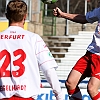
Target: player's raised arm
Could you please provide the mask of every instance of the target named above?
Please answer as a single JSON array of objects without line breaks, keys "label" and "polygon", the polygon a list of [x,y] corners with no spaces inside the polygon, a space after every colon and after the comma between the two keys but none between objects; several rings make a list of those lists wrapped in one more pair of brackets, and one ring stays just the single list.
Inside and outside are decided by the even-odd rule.
[{"label": "player's raised arm", "polygon": [[[80,58],[79,59],[74,66],[70,72],[66,80],[65,84],[69,98],[71,100],[82,100],[82,94],[79,87],[78,86],[81,81],[87,77],[89,77],[90,78],[87,84],[87,91],[90,96],[91,99],[94,100],[99,100],[100,98],[100,91],[98,91],[100,84],[100,73],[99,75],[100,69],[100,55],[99,57],[100,53],[100,5],[99,7],[92,10],[86,13],[86,17],[85,15],[77,14],[71,14],[62,12],[59,8],[54,9],[53,13],[55,14],[53,15],[60,17],[65,18],[74,22],[80,23],[84,24],[90,22],[88,23],[93,23],[97,21],[98,21],[95,31],[93,35],[93,37],[92,41],[88,46],[86,50],[86,51],[85,55]],[[89,29],[88,31],[90,31]],[[96,70],[93,70],[94,69]]]},{"label": "player's raised arm", "polygon": [[86,20],[86,16],[81,14],[73,14],[62,12],[57,6],[54,10],[53,8],[53,12],[54,16],[65,18],[74,22],[84,24],[89,22]]}]

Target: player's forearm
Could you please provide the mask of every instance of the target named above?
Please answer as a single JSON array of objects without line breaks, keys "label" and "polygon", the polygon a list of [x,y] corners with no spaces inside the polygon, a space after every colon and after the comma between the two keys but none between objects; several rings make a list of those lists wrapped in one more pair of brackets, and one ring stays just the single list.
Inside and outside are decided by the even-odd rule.
[{"label": "player's forearm", "polygon": [[44,73],[45,76],[47,80],[51,86],[53,90],[54,94],[55,92],[56,100],[63,100],[62,92],[58,78],[56,74],[56,72],[54,68],[50,69],[45,72]]},{"label": "player's forearm", "polygon": [[61,17],[64,18],[65,18],[74,22],[84,24],[89,22],[86,20],[86,16],[79,14],[71,14],[62,12]]}]

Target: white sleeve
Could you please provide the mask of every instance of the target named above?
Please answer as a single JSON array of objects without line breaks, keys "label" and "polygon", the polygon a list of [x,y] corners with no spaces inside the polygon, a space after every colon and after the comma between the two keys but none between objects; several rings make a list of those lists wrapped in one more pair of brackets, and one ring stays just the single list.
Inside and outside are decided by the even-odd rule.
[{"label": "white sleeve", "polygon": [[55,60],[55,59],[49,49],[46,44],[43,40],[38,34],[37,37],[35,38],[37,38],[36,42],[35,46],[36,44],[35,50],[36,48],[36,55],[39,67],[39,69],[45,71],[49,69],[54,67],[55,68],[59,67],[58,66]]},{"label": "white sleeve", "polygon": [[87,12],[86,17],[87,21],[91,23],[95,22],[100,20],[100,6],[99,8],[95,8],[94,10]]},{"label": "white sleeve", "polygon": [[51,88],[52,88],[56,98],[56,100],[64,100],[64,99],[60,85],[60,83],[57,76],[56,72],[54,68],[50,68],[52,69],[48,69],[47,71],[43,72],[45,77],[46,77],[46,78],[48,82],[51,86]]}]

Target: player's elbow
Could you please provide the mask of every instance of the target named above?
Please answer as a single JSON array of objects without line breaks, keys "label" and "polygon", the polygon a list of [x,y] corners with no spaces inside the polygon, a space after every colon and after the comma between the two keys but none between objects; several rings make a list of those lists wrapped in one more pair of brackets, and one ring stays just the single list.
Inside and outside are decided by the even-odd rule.
[{"label": "player's elbow", "polygon": [[82,15],[77,15],[76,18],[75,16],[73,21],[78,22],[76,23],[85,24],[89,22],[86,20],[86,16]]}]

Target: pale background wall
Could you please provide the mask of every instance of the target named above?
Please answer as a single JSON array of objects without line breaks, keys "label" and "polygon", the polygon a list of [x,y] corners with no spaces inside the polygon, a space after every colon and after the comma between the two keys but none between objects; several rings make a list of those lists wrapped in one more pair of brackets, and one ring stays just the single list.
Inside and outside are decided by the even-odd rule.
[{"label": "pale background wall", "polygon": [[[32,17],[31,15],[32,19],[30,23],[29,21],[28,28],[28,30],[38,34],[41,36],[43,36],[43,31],[42,16],[42,12],[41,10],[38,14],[38,7],[39,5],[38,0],[32,0]],[[65,35],[66,31],[65,33],[66,29],[66,20],[62,18],[57,18],[56,21],[56,35]],[[82,31],[82,24],[75,23],[73,22],[69,22],[69,34],[78,34],[78,31]],[[94,31],[97,23],[93,23],[95,24],[86,24],[86,28],[85,31]]]}]

